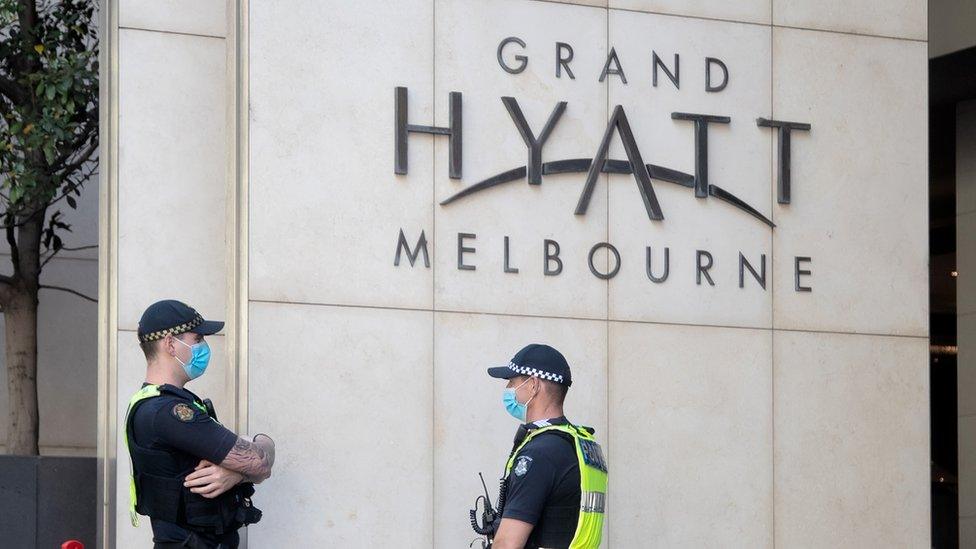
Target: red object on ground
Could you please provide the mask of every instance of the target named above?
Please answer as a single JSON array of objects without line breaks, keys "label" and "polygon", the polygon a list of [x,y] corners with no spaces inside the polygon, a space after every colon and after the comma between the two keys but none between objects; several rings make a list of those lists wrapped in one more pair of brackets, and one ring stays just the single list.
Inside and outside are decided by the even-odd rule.
[{"label": "red object on ground", "polygon": [[79,541],[75,540],[69,540],[62,543],[61,549],[84,549],[84,544]]}]

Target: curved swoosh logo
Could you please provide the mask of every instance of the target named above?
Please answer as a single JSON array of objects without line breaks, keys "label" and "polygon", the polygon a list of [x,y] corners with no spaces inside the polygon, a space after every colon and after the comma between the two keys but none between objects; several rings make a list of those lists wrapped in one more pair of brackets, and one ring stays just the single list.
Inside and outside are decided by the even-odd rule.
[{"label": "curved swoosh logo", "polygon": [[[502,172],[469,186],[440,202],[442,206],[446,205],[484,190],[526,178],[527,168],[523,166]],[[775,224],[751,206],[731,193],[714,184],[708,184],[708,195],[730,204],[754,217],[774,229]],[[590,168],[593,160],[584,158],[545,162],[541,165],[543,175],[587,172]],[[680,185],[691,189],[695,187],[694,176],[683,172],[647,163],[646,168],[651,178]],[[629,161],[607,159],[600,171],[604,173],[619,174],[633,174],[633,169]]]}]

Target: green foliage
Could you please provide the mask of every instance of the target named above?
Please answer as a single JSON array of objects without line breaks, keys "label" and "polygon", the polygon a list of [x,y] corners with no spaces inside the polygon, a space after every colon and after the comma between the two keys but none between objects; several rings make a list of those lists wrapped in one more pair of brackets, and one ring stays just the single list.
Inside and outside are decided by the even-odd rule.
[{"label": "green foliage", "polygon": [[[73,209],[83,184],[98,166],[94,154],[98,144],[98,40],[95,16],[96,0],[0,0],[0,213],[4,227],[13,226],[55,204],[64,203]],[[54,233],[71,228],[59,220],[61,212],[55,212],[48,221],[43,240],[45,248],[60,249],[61,239]]]}]

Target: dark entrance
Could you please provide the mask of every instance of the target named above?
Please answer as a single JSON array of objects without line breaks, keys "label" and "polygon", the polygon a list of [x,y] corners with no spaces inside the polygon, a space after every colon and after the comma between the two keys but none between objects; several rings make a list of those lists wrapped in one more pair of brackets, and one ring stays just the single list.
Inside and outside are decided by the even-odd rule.
[{"label": "dark entrance", "polygon": [[[930,59],[929,68],[930,127],[929,131],[930,297],[931,360],[930,364],[932,481],[932,543],[935,548],[957,548],[959,544],[959,437],[964,436],[959,430],[957,304],[957,209],[956,205],[957,129],[958,110],[960,103],[976,99],[976,47]],[[976,255],[976,250],[965,250],[969,255]]]}]

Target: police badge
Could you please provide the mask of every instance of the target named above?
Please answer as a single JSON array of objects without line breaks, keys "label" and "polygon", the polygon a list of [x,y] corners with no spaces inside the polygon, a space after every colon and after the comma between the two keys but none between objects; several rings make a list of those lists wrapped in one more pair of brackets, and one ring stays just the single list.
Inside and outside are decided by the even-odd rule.
[{"label": "police badge", "polygon": [[188,405],[184,403],[178,403],[173,407],[172,412],[175,417],[182,422],[188,422],[193,420],[195,414],[192,408]]},{"label": "police badge", "polygon": [[515,475],[520,477],[525,475],[528,471],[532,464],[533,458],[529,456],[520,456],[517,460],[515,465],[514,470]]}]

